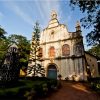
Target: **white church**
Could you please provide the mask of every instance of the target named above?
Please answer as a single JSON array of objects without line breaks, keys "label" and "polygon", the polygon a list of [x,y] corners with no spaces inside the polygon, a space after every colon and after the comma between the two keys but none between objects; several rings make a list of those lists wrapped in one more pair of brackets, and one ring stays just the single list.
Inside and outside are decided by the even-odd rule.
[{"label": "white church", "polygon": [[[87,80],[87,77],[90,73],[92,76],[91,71],[92,69],[90,67],[88,63],[84,49],[82,33],[80,24],[81,23],[77,22],[75,28],[76,28],[75,32],[68,32],[68,31],[67,27],[63,24],[60,24],[57,18],[57,14],[54,10],[51,14],[51,18],[47,27],[41,32],[40,37],[40,42],[42,53],[42,58],[43,60],[42,65],[44,66],[45,72],[45,76],[49,78],[57,79],[58,75],[61,75],[63,80],[66,79],[72,80],[74,78],[76,80]],[[97,65],[94,65],[94,70],[93,74],[95,78],[96,77],[98,76],[98,70]],[[88,70],[88,74],[87,72]]]}]

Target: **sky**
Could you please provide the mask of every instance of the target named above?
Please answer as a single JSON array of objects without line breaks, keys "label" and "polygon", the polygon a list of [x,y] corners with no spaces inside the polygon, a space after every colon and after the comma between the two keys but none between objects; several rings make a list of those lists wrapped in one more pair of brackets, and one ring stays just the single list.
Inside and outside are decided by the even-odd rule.
[{"label": "sky", "polygon": [[[71,7],[69,5],[69,0],[0,0],[0,25],[4,28],[7,33],[7,37],[8,36],[12,34],[17,34],[25,36],[29,40],[31,40],[33,30],[34,24],[35,26],[36,21],[38,21],[41,29],[41,31],[48,26],[48,23],[50,20],[52,10],[55,10],[57,13],[59,22],[62,24],[65,24],[67,27],[69,32],[74,32],[75,30],[75,28],[76,22],[80,20],[85,14],[82,14],[79,9],[80,8],[77,8],[73,11]],[[82,30],[82,34],[84,38],[84,43],[85,49],[88,49],[89,47],[87,45],[85,37],[88,30],[81,28]]]}]

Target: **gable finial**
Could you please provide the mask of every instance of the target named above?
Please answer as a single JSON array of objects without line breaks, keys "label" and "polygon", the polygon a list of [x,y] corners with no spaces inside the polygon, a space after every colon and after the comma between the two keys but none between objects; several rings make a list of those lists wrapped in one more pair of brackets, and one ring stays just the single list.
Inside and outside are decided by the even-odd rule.
[{"label": "gable finial", "polygon": [[51,15],[51,19],[57,19],[57,14],[55,10],[52,10]]},{"label": "gable finial", "polygon": [[81,31],[81,29],[80,22],[78,20],[76,23],[76,31]]},{"label": "gable finial", "polygon": [[76,23],[76,27],[79,27],[80,26],[80,22],[78,20]]}]

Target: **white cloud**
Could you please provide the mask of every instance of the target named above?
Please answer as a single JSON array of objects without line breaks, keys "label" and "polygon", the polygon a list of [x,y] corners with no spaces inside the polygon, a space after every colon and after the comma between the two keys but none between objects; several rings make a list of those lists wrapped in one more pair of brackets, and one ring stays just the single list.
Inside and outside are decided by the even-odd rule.
[{"label": "white cloud", "polygon": [[[32,18],[28,14],[27,12],[25,12],[21,9],[21,7],[18,6],[16,2],[11,1],[7,2],[6,6],[8,6],[14,13],[17,14],[18,16],[21,17],[25,22],[29,23],[31,25],[33,24],[33,21]],[[7,4],[9,4],[7,5]],[[8,5],[9,5],[9,6]]]},{"label": "white cloud", "polygon": [[[51,15],[51,11],[54,10],[58,13],[57,14],[60,14],[60,10],[61,12],[60,8],[60,4],[58,0],[40,0],[40,2],[36,0],[35,1],[35,3],[37,7],[37,12],[39,12],[39,14],[42,20],[42,23],[44,23],[43,26],[46,25],[50,19]],[[57,15],[59,16],[61,15]],[[61,17],[57,17],[59,18]],[[47,26],[45,26],[45,27],[46,27]]]},{"label": "white cloud", "polygon": [[[21,6],[19,6],[17,1],[10,1],[5,4],[7,7],[8,7],[15,13],[20,17],[26,22],[32,25],[33,25],[33,22],[37,20],[39,20],[40,24],[41,24],[42,28],[46,27],[46,24],[47,26],[49,20],[50,20],[51,15],[51,11],[54,10],[56,11],[58,15],[58,19],[62,18],[61,17],[61,13],[60,0],[32,0],[34,1],[28,0],[30,1],[25,2],[27,1],[23,2],[25,1],[21,2],[22,3],[24,4]],[[27,10],[23,9],[26,7],[27,7]]]}]

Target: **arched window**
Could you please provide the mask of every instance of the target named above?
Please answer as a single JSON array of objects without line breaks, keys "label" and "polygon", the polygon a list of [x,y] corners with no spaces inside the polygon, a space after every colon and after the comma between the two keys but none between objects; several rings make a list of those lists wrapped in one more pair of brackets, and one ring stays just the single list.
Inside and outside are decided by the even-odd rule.
[{"label": "arched window", "polygon": [[74,53],[77,55],[81,55],[82,53],[82,45],[78,44],[77,43],[74,47]]},{"label": "arched window", "polygon": [[68,44],[64,44],[62,47],[62,55],[65,56],[71,55],[70,54],[70,48]]},{"label": "arched window", "polygon": [[49,57],[55,57],[55,49],[52,45],[52,47],[50,47],[49,52]]}]

